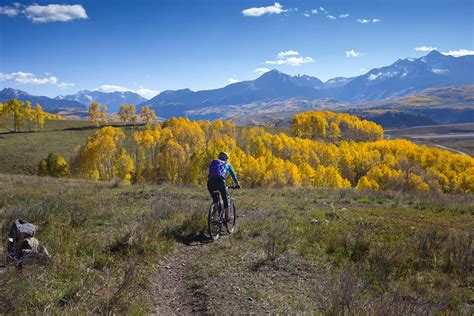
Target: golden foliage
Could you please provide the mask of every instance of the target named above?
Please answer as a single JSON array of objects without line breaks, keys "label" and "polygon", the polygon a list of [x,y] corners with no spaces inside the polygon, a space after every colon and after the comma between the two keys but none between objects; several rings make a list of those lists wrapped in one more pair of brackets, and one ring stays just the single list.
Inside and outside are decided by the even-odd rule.
[{"label": "golden foliage", "polygon": [[334,141],[338,139],[349,139],[357,141],[373,141],[383,139],[383,130],[381,126],[373,122],[365,120],[360,120],[358,117],[344,113],[336,113],[328,111],[310,111],[297,114],[292,118],[291,126],[293,134],[297,137],[313,139],[328,139]]},{"label": "golden foliage", "polygon": [[21,100],[13,99],[4,104],[0,104],[0,117],[4,116],[13,120],[14,132],[19,132],[23,126],[26,120],[28,123],[28,130],[31,131],[31,122],[35,126],[35,130],[38,131],[39,129],[44,127],[45,120],[61,120],[62,116],[49,113],[43,111],[40,104],[36,104],[35,109],[32,109],[30,101],[22,102]]},{"label": "golden foliage", "polygon": [[[416,145],[406,140],[384,140],[357,142],[346,138],[351,135],[360,140],[362,134],[369,138],[380,138],[383,133],[371,123],[361,123],[361,128],[345,129],[350,116],[343,115],[327,112],[322,116],[332,118],[323,120],[310,111],[311,121],[316,127],[306,125],[298,132],[317,131],[321,134],[324,126],[327,137],[334,138],[338,129],[329,126],[336,124],[345,136],[338,145],[305,138],[287,136],[283,133],[273,134],[260,127],[238,128],[229,121],[191,121],[186,118],[173,118],[164,122],[133,133],[134,145],[131,158],[116,158],[125,155],[121,142],[124,136],[120,129],[104,128],[97,132],[80,151],[82,176],[95,179],[109,179],[116,176],[136,182],[145,181],[158,183],[165,182],[176,184],[205,184],[210,161],[216,157],[219,151],[226,151],[237,174],[243,184],[250,187],[265,186],[306,186],[340,188],[352,187],[375,190],[424,191],[460,193],[474,193],[474,158],[452,153],[445,150]],[[303,123],[304,113],[298,115],[294,122]],[[365,130],[370,125],[372,130]]]}]

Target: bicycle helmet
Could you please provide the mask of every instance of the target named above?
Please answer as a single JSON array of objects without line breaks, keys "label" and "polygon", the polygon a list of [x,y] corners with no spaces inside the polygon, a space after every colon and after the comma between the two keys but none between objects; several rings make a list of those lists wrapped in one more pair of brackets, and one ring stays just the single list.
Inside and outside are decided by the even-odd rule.
[{"label": "bicycle helmet", "polygon": [[219,161],[220,160],[224,160],[225,161],[229,159],[229,154],[225,152],[220,152],[218,156]]}]

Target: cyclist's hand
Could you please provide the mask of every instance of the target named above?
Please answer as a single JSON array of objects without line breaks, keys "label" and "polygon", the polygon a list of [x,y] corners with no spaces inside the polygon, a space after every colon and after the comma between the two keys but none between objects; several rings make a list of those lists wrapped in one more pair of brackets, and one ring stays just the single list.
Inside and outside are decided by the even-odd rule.
[{"label": "cyclist's hand", "polygon": [[233,187],[236,189],[241,189],[241,188],[240,184],[237,184]]}]

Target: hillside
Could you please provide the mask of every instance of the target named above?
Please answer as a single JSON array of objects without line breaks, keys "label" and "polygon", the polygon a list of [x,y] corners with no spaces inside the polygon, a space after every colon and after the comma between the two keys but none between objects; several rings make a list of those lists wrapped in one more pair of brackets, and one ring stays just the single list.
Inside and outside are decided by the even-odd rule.
[{"label": "hillside", "polygon": [[41,226],[39,238],[53,255],[52,263],[43,267],[25,267],[21,272],[5,267],[0,269],[0,310],[1,314],[24,313],[33,314],[47,311],[53,313],[186,313],[287,313],[292,312],[337,313],[395,312],[400,311],[428,314],[442,313],[469,314],[473,311],[469,302],[472,271],[472,234],[474,201],[471,196],[456,196],[373,193],[350,190],[324,190],[289,188],[271,189],[246,189],[233,192],[239,213],[237,233],[209,244],[204,231],[209,200],[206,190],[198,188],[148,185],[115,187],[106,182],[0,175],[3,184],[0,188],[0,222],[4,231],[10,218],[21,217]]}]

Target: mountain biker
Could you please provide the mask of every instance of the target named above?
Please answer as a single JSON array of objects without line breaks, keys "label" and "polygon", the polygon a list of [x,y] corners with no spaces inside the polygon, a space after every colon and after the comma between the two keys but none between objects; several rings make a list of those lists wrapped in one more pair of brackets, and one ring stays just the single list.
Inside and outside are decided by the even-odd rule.
[{"label": "mountain biker", "polygon": [[208,190],[212,197],[214,203],[218,203],[217,198],[213,194],[214,191],[220,191],[223,200],[225,212],[226,220],[229,220],[229,213],[228,196],[227,187],[225,181],[227,177],[227,171],[229,172],[235,185],[236,190],[240,188],[239,183],[232,166],[227,162],[229,158],[229,154],[225,152],[220,152],[217,159],[213,160],[210,165],[207,186]]}]

